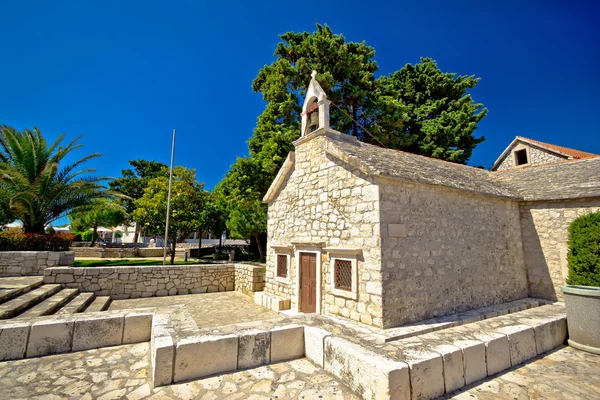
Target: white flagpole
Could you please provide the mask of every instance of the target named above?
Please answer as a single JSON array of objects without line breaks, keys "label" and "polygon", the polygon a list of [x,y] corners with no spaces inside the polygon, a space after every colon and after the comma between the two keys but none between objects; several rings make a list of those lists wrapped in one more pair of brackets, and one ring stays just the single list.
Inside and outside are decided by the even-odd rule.
[{"label": "white flagpole", "polygon": [[174,128],[173,130],[172,147],[170,167],[170,172],[168,192],[167,205],[166,223],[165,228],[165,235],[163,247],[163,266],[167,265],[166,264],[166,258],[168,242],[168,233],[169,223],[170,205],[171,191],[172,185],[173,171],[174,155],[175,147],[176,131]]}]

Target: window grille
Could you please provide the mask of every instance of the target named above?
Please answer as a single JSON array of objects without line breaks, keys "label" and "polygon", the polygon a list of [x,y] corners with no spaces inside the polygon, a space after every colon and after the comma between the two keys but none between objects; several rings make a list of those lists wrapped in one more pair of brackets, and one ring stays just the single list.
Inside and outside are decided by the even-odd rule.
[{"label": "window grille", "polygon": [[352,262],[349,260],[345,260],[335,259],[334,270],[335,288],[341,290],[352,291]]},{"label": "window grille", "polygon": [[278,277],[287,278],[287,255],[283,255],[279,254],[281,255],[277,255],[277,275]]}]

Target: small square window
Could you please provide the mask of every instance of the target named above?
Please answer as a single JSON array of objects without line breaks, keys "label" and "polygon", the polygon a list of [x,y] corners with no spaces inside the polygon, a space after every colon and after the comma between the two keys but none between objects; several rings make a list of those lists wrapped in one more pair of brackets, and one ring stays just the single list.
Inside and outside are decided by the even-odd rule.
[{"label": "small square window", "polygon": [[528,160],[527,151],[526,149],[522,149],[514,152],[515,162],[517,166],[528,164]]},{"label": "small square window", "polygon": [[336,259],[334,265],[334,276],[335,288],[341,290],[352,291],[352,263],[350,260]]},{"label": "small square window", "polygon": [[277,257],[277,277],[286,278],[288,273],[287,269],[288,259],[287,261],[288,256],[284,254],[278,254]]}]

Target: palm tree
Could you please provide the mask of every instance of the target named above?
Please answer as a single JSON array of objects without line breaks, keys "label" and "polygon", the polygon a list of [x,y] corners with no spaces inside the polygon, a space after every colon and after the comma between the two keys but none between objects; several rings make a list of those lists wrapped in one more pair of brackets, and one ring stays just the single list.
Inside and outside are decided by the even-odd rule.
[{"label": "palm tree", "polygon": [[8,193],[10,209],[14,216],[22,221],[25,233],[44,233],[45,225],[68,214],[75,209],[84,210],[94,199],[105,197],[104,187],[99,183],[107,178],[84,175],[96,170],[87,168],[76,171],[83,163],[101,155],[96,153],[84,157],[73,163],[61,168],[59,164],[69,152],[81,147],[77,138],[65,146],[60,145],[64,137],[63,133],[49,148],[38,127],[31,130],[26,129],[21,132],[6,125],[0,125],[0,188]]}]

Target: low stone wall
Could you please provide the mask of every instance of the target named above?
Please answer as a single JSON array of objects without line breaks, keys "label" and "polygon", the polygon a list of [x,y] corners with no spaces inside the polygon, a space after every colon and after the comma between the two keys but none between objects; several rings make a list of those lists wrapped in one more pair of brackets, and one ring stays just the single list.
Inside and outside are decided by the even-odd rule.
[{"label": "low stone wall", "polygon": [[253,295],[254,292],[259,292],[263,291],[265,283],[265,266],[248,264],[236,263],[235,265],[235,290],[247,295]]},{"label": "low stone wall", "polygon": [[0,253],[0,277],[15,276],[28,276],[43,275],[44,271],[47,267],[64,266],[72,266],[74,262],[74,253],[70,251],[57,252],[53,251],[4,251]]},{"label": "low stone wall", "polygon": [[251,294],[255,291],[263,290],[264,284],[264,267],[245,264],[207,264],[201,265],[136,266],[80,268],[68,267],[49,268],[45,270],[44,283],[59,283],[68,288],[77,288],[84,292],[93,292],[97,295],[109,295],[114,299],[120,299],[198,293],[230,291],[236,290],[246,294]]},{"label": "low stone wall", "polygon": [[[124,258],[147,257],[163,257],[163,247],[147,248],[140,248],[134,247],[134,248],[86,247],[73,247],[70,249],[74,252],[76,257],[97,258]],[[176,249],[176,259],[182,259],[185,249]]]}]

